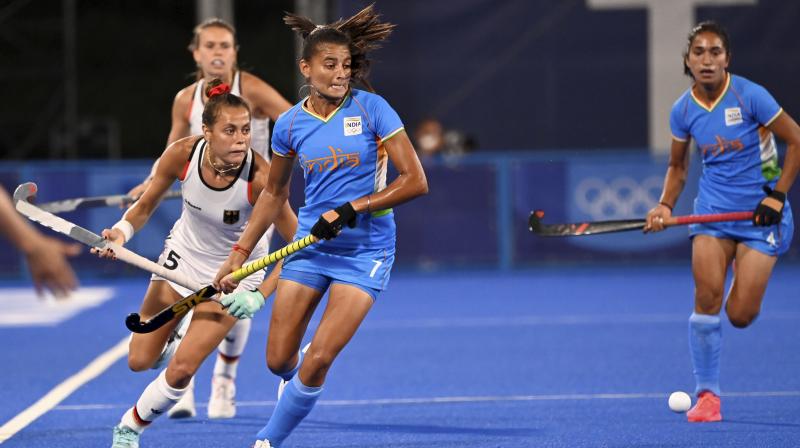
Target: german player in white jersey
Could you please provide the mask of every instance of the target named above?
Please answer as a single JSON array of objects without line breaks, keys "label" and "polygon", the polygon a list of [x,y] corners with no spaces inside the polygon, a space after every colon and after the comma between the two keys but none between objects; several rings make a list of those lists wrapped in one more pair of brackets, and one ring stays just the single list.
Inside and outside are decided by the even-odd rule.
[{"label": "german player in white jersey", "polygon": [[[249,72],[237,70],[237,60],[238,44],[234,27],[221,19],[211,18],[196,26],[189,47],[197,67],[197,81],[177,92],[173,103],[171,129],[167,141],[168,145],[190,135],[203,135],[203,109],[208,99],[205,86],[213,79],[220,79],[231,87],[231,93],[244,99],[251,108],[250,146],[265,159],[270,161],[269,138],[269,122],[276,119],[283,112],[289,109],[290,105],[273,87]],[[220,345],[216,370],[225,370],[224,364],[236,364],[248,340],[251,320],[239,321]],[[195,415],[194,395],[191,390],[169,413],[170,418],[190,417]],[[216,399],[226,395],[229,391],[216,389],[213,384],[208,414],[212,418],[227,418],[232,412],[218,407],[223,402]],[[143,192],[149,182],[150,177],[128,194],[136,198]],[[267,251],[273,232],[271,227],[261,243]],[[158,164],[156,160],[154,171]]]},{"label": "german player in white jersey", "polygon": [[[135,232],[143,227],[157,206],[159,199],[177,179],[182,182],[183,211],[167,239],[159,263],[203,284],[211,284],[217,270],[237,241],[268,178],[269,163],[250,148],[250,111],[243,99],[229,93],[229,87],[217,80],[208,85],[209,101],[205,105],[203,136],[182,138],[165,149],[152,181],[138,202],[128,210],[116,225],[103,231],[103,236],[119,244],[129,241]],[[144,391],[134,406],[126,411],[114,432],[113,447],[138,447],[139,434],[156,418],[167,411],[187,393],[191,379],[203,361],[220,343],[240,319],[230,315],[217,302],[205,302],[196,306],[186,333],[168,365]],[[148,369],[167,358],[165,346],[177,323],[172,322],[151,333],[132,335],[127,363],[134,372]],[[176,284],[153,276],[139,312],[145,319],[193,292]],[[237,363],[222,363],[215,366],[213,382],[215,387],[226,391],[226,395],[218,398],[230,405],[225,408],[235,412],[233,405],[234,383]],[[280,218],[275,223],[284,240],[292,241],[298,222],[287,202],[278,205]],[[259,288],[265,298],[276,288],[278,268],[262,284],[263,274],[251,276],[242,281],[240,288],[248,290]],[[256,245],[252,252],[242,250],[245,258],[266,256],[266,246]],[[100,256],[113,257],[113,253],[105,251]]]},{"label": "german player in white jersey", "polygon": [[[684,70],[695,82],[674,104],[670,121],[673,138],[670,159],[660,203],[648,213],[646,231],[663,230],[663,221],[670,216],[685,182],[690,140],[695,139],[702,158],[703,171],[693,209],[696,214],[717,213],[755,209],[752,222],[736,222],[692,225],[689,230],[692,241],[692,267],[695,284],[695,307],[689,319],[689,339],[696,383],[697,404],[687,413],[688,422],[713,422],[722,420],[719,378],[719,359],[721,347],[721,320],[719,315],[724,304],[728,319],[737,329],[749,326],[758,316],[769,278],[779,255],[788,250],[794,229],[792,214],[786,195],[800,170],[800,127],[762,86],[728,72],[731,53],[727,33],[715,22],[702,22],[690,32],[684,57]],[[778,154],[774,134],[788,143],[783,167],[778,164]],[[725,301],[724,287],[728,268],[735,262],[733,281]]]}]

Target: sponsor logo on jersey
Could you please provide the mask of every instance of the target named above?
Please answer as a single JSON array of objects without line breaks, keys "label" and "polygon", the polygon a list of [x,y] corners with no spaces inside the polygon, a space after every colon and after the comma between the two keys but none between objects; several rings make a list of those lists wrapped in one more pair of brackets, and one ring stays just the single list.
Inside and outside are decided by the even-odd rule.
[{"label": "sponsor logo on jersey", "polygon": [[226,224],[234,224],[238,222],[240,218],[240,210],[224,210],[223,215],[223,222]]},{"label": "sponsor logo on jersey", "polygon": [[733,108],[725,108],[725,120],[726,126],[731,126],[743,123],[743,120],[741,110],[738,106]]},{"label": "sponsor logo on jersey", "polygon": [[303,162],[307,172],[309,174],[316,170],[318,172],[329,171],[333,171],[345,166],[354,168],[360,165],[360,155],[358,152],[348,153],[344,153],[341,149],[330,146],[328,148],[331,154],[330,156],[329,156],[306,160]]},{"label": "sponsor logo on jersey", "polygon": [[344,136],[351,136],[358,135],[362,134],[362,126],[361,115],[356,117],[345,117],[343,122],[344,126]]},{"label": "sponsor logo on jersey", "polygon": [[193,204],[187,199],[184,198],[184,202],[190,207],[199,211],[202,211],[202,208]]},{"label": "sponsor logo on jersey", "polygon": [[740,151],[744,149],[744,146],[740,139],[729,140],[717,135],[716,137],[716,142],[708,144],[698,144],[703,157],[714,157],[730,151]]}]

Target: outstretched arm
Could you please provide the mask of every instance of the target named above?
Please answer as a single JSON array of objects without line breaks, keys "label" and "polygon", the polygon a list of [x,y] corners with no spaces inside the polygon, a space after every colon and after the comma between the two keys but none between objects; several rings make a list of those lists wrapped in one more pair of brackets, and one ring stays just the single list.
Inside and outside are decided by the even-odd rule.
[{"label": "outstretched arm", "polygon": [[40,295],[44,289],[50,290],[57,298],[65,297],[78,286],[75,274],[66,258],[74,256],[80,253],[80,246],[76,244],[66,244],[56,239],[45,236],[36,230],[18,214],[7,192],[0,186],[0,232],[25,255],[34,285]]}]

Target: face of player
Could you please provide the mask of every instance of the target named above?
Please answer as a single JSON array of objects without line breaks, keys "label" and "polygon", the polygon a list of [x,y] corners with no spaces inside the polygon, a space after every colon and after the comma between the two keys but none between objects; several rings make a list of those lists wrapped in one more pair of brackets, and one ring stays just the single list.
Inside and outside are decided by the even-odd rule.
[{"label": "face of player", "polygon": [[211,26],[200,31],[198,38],[198,43],[197,47],[193,52],[194,59],[206,78],[220,78],[228,82],[228,78],[232,72],[236,62],[237,53],[234,42],[234,37],[227,29],[215,26]]},{"label": "face of player", "polygon": [[203,127],[205,137],[212,149],[215,162],[220,162],[229,165],[238,165],[242,163],[250,146],[251,139],[250,128],[250,113],[243,107],[228,107],[222,106],[215,122],[211,128]]},{"label": "face of player", "polygon": [[300,62],[301,72],[305,78],[309,79],[312,87],[324,97],[330,100],[338,100],[344,97],[348,90],[351,73],[351,55],[347,45],[322,43],[317,46],[316,51],[308,61],[304,59]]},{"label": "face of player", "polygon": [[702,84],[709,86],[715,86],[724,83],[729,62],[729,55],[721,39],[717,34],[710,32],[704,32],[696,35],[692,42],[686,59],[686,63],[690,70],[696,82]]}]

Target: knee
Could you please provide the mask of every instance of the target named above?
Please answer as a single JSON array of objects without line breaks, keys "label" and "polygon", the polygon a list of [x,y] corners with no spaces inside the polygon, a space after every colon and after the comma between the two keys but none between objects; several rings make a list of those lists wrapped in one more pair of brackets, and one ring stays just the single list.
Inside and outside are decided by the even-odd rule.
[{"label": "knee", "polygon": [[730,322],[734,327],[742,329],[747,327],[753,323],[758,316],[758,312],[740,312],[736,313],[728,313],[728,318]]},{"label": "knee", "polygon": [[147,370],[151,368],[155,362],[155,360],[153,357],[133,352],[130,352],[128,356],[128,365],[131,370],[135,372],[139,372]]},{"label": "knee", "polygon": [[328,352],[322,351],[315,351],[307,355],[304,361],[304,364],[308,364],[308,372],[314,375],[327,372],[334,360],[334,355]]},{"label": "knee", "polygon": [[721,290],[716,290],[712,288],[703,288],[697,287],[695,293],[695,311],[701,314],[715,315],[719,313],[721,308],[723,291]]},{"label": "knee", "polygon": [[197,370],[197,365],[186,360],[181,360],[176,357],[172,359],[167,368],[166,375],[167,383],[176,388],[183,388],[187,386]]}]

